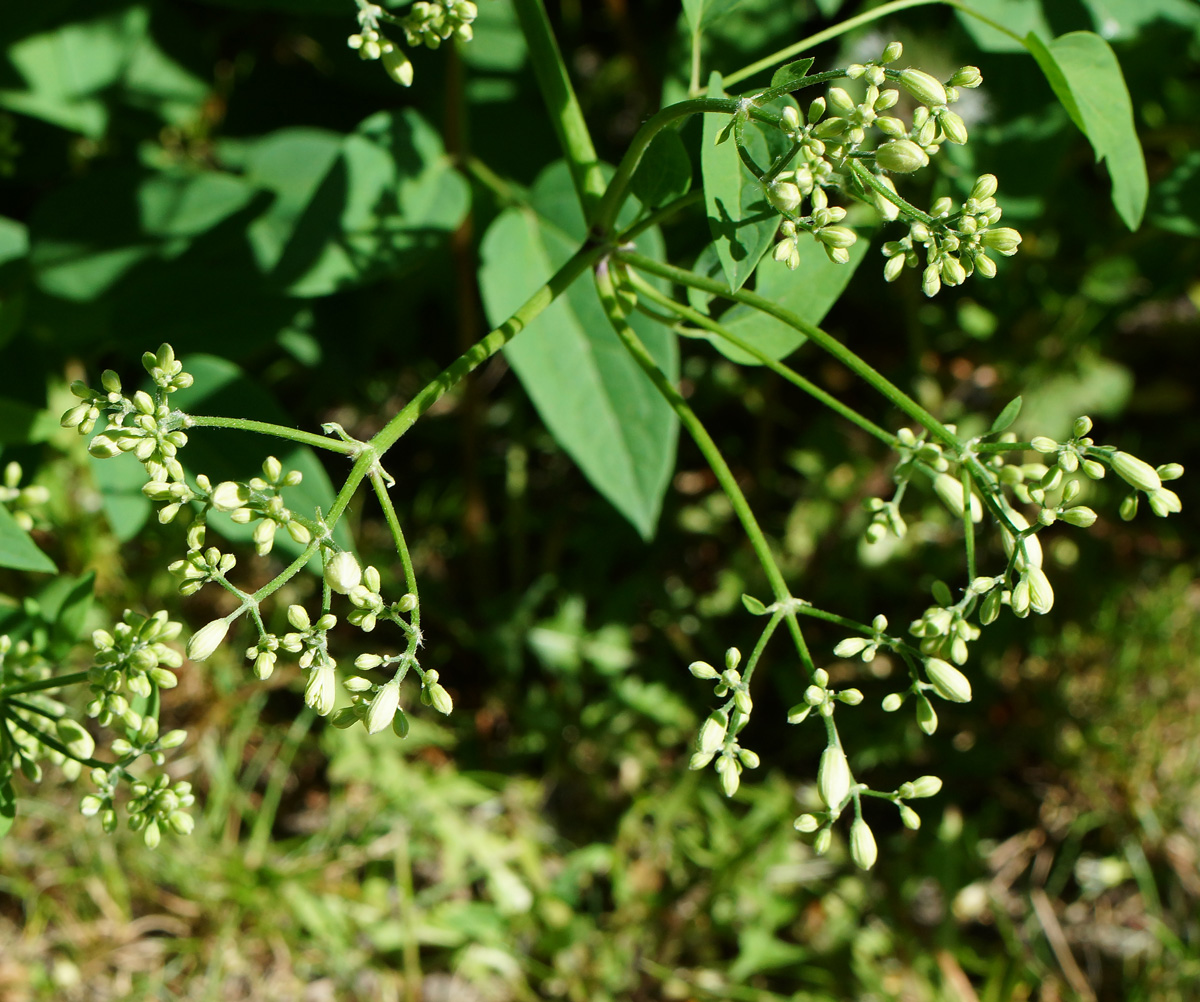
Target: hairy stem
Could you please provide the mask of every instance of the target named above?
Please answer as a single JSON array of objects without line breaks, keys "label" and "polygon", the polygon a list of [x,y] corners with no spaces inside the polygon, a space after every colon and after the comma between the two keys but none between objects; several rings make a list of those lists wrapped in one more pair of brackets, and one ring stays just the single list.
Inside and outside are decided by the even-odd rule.
[{"label": "hairy stem", "polygon": [[239,418],[199,415],[183,415],[183,427],[188,429],[200,427],[223,428],[266,434],[298,443],[351,456],[355,450],[355,444],[297,429],[270,423]]}]

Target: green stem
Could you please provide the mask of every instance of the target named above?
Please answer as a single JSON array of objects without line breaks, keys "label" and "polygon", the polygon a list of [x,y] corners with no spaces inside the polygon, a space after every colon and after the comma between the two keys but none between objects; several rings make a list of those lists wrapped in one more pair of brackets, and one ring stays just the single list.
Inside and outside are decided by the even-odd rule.
[{"label": "green stem", "polygon": [[939,223],[933,216],[907,201],[895,191],[883,184],[871,170],[867,169],[859,160],[850,160],[851,172],[870,188],[895,205],[906,215],[918,219],[928,226],[935,226]]},{"label": "green stem", "polygon": [[270,435],[302,444],[348,455],[354,454],[355,444],[309,432],[270,423],[238,418],[198,415],[184,415],[183,427],[188,429],[198,427],[226,428]]},{"label": "green stem", "polygon": [[0,702],[12,696],[59,688],[82,683],[88,680],[88,671],[81,671],[65,675],[52,677],[18,684],[0,689]]},{"label": "green stem", "polygon": [[976,451],[983,454],[987,454],[1002,453],[1012,451],[1030,451],[1034,449],[1031,442],[996,442],[994,443],[982,443],[975,446]]},{"label": "green stem", "polygon": [[626,349],[651,380],[660,394],[675,412],[705,458],[730,502],[766,575],[776,600],[784,602],[792,598],[764,535],[736,479],[712,438],[680,393],[662,371],[622,313],[608,263],[603,261],[596,270],[596,282],[600,297],[613,328]]},{"label": "green stem", "polygon": [[694,325],[709,331],[756,358],[758,362],[810,395],[827,407],[892,448],[898,444],[896,437],[860,414],[786,365],[766,354],[760,349],[705,315],[663,293],[632,270],[629,278],[641,295],[674,312]]},{"label": "green stem", "polygon": [[524,35],[536,78],[561,147],[568,161],[573,181],[586,217],[590,218],[605,189],[605,183],[598,158],[542,0],[514,0],[514,7]]},{"label": "green stem", "polygon": [[704,194],[702,189],[697,189],[674,199],[645,217],[638,222],[616,236],[613,242],[618,245],[631,242],[648,229],[665,221],[684,209],[703,200]]},{"label": "green stem", "polygon": [[971,476],[968,465],[964,463],[960,465],[960,481],[962,485],[964,503],[962,520],[963,524],[967,565],[967,573],[968,583],[976,578],[975,532],[974,521],[972,517],[971,502],[972,498],[971,483]]},{"label": "green stem", "polygon": [[785,616],[785,612],[779,610],[772,614],[746,664],[743,674],[743,681],[748,685],[752,678],[760,658],[776,628]]},{"label": "green stem", "polygon": [[87,757],[81,757],[75,754],[66,746],[37,727],[17,716],[10,714],[6,714],[2,717],[35,738],[41,743],[68,758],[91,768],[111,769],[120,764]]},{"label": "green stem", "polygon": [[735,292],[720,282],[697,275],[690,271],[657,261],[637,253],[621,251],[616,254],[618,259],[636,268],[684,285],[754,307],[803,333],[818,347],[838,360],[893,404],[958,453],[961,447],[956,436],[931,414],[856,354],[820,328],[764,297],[743,290]]},{"label": "green stem", "polygon": [[732,85],[840,35],[895,12],[919,6],[948,1],[946,0],[894,0],[879,7],[843,21],[836,25],[796,42],[725,77],[724,81],[727,86]]},{"label": "green stem", "polygon": [[417,597],[418,601],[411,614],[412,627],[419,632],[420,610],[418,587],[409,549],[398,517],[381,473],[376,469],[370,473],[370,480],[384,513],[386,521],[392,534],[404,572],[407,591]]}]

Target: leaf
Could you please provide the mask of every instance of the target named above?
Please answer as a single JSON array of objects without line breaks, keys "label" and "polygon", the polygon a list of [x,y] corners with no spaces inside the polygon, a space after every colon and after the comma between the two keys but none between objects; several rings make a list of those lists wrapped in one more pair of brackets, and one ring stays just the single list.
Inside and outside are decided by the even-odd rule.
[{"label": "leaf", "polygon": [[1106,161],[1113,187],[1112,201],[1129,230],[1136,230],[1141,223],[1148,196],[1148,180],[1143,151],[1137,136],[1129,94],[1117,59],[1108,43],[1092,32],[1080,31],[1061,36],[1046,44],[1033,33],[1026,35],[1026,43],[1064,108],[1092,145],[1097,161]]},{"label": "leaf", "polygon": [[772,90],[783,88],[790,90],[798,89],[802,81],[815,61],[813,56],[786,64],[775,71],[772,77],[770,86]]},{"label": "leaf", "polygon": [[631,187],[634,194],[644,205],[655,208],[687,193],[692,186],[692,162],[676,129],[667,128],[658,133],[647,148],[631,180]]},{"label": "leaf", "polygon": [[743,605],[750,614],[757,616],[767,615],[769,611],[765,605],[755,597],[748,594],[741,595]]},{"label": "leaf", "polygon": [[[708,221],[728,283],[735,292],[743,286],[770,245],[777,229],[779,216],[766,200],[760,184],[743,166],[735,143],[714,144],[718,135],[729,123],[729,116],[709,113],[704,115],[701,162]],[[761,131],[748,121],[743,131],[747,147],[758,163],[765,166],[770,152]],[[720,74],[712,73],[707,96],[724,97]]]},{"label": "leaf", "polygon": [[0,217],[0,264],[19,259],[25,256],[28,251],[28,240],[27,227],[21,223],[6,217]]},{"label": "leaf", "polygon": [[683,12],[693,33],[697,33],[719,20],[742,4],[746,0],[683,0]]},{"label": "leaf", "polygon": [[1174,233],[1193,238],[1200,237],[1200,151],[1193,150],[1178,163],[1169,175],[1157,184],[1153,191],[1151,217],[1155,225]]},{"label": "leaf", "polygon": [[39,549],[30,536],[16,521],[8,509],[0,505],[0,566],[17,570],[47,573],[55,573],[57,569],[53,562]]},{"label": "leaf", "polygon": [[[1052,38],[1054,34],[1044,15],[1041,0],[964,0],[956,12],[958,19],[979,48],[987,52],[1022,52],[1028,47],[1022,40],[1032,32],[1044,38]],[[1011,34],[999,31],[985,22],[983,18],[996,22],[1008,30]],[[971,16],[970,11],[978,12],[981,17]]]},{"label": "leaf", "polygon": [[932,595],[935,601],[940,605],[944,607],[948,607],[954,604],[951,590],[945,582],[939,579],[933,582],[931,588]]},{"label": "leaf", "polygon": [[1145,26],[1161,20],[1178,25],[1196,27],[1200,22],[1200,7],[1189,0],[1082,0],[1091,12],[1097,32],[1108,41],[1126,40],[1135,38]]},{"label": "leaf", "polygon": [[0,780],[0,838],[4,837],[12,827],[16,814],[16,798],[11,782],[11,771]]},{"label": "leaf", "polygon": [[[606,317],[590,275],[583,276],[520,333],[504,351],[550,432],[601,494],[648,540],[653,534],[675,460],[678,424],[673,412],[620,343]],[[533,186],[531,207],[506,209],[490,226],[482,242],[480,282],[485,310],[493,326],[501,323],[582,244],[587,232],[566,167],[561,161],[545,169]],[[678,375],[678,346],[672,332],[634,313],[629,320],[669,379]],[[661,258],[661,237],[653,229],[638,239],[642,252]]]},{"label": "leaf", "polygon": [[[863,234],[850,249],[850,261],[843,266],[832,262],[816,240],[800,233],[797,248],[802,262],[795,272],[768,256],[763,258],[756,269],[756,292],[786,308],[809,322],[819,325],[840,296],[869,251],[870,241]],[[806,341],[805,335],[779,320],[744,304],[735,304],[719,319],[723,325],[776,360],[783,359]],[[758,365],[760,361],[716,335],[708,337],[722,354],[739,364]]]},{"label": "leaf", "polygon": [[988,435],[997,434],[1004,431],[1011,426],[1018,416],[1023,402],[1021,396],[1017,396],[1006,405],[995,419],[987,433]]}]

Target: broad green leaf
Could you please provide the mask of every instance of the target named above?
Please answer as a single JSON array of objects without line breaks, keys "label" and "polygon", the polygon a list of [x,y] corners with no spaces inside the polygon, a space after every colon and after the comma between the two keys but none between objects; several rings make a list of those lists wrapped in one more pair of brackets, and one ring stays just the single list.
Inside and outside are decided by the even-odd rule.
[{"label": "broad green leaf", "polygon": [[741,5],[746,0],[683,0],[683,10],[693,34],[699,32],[711,25]]},{"label": "broad green leaf", "polygon": [[[723,274],[723,268],[715,243],[707,243],[697,257],[691,268],[694,273],[703,277],[714,280],[720,280]],[[716,297],[706,292],[689,286],[686,290],[689,305],[694,309],[706,314],[710,313],[710,305]],[[723,304],[725,300],[719,300]]]},{"label": "broad green leaf", "polygon": [[464,63],[482,73],[510,73],[520,68],[527,59],[527,46],[512,4],[512,0],[491,0],[478,5],[478,15],[473,24],[474,37],[471,44],[460,47],[461,57]]},{"label": "broad green leaf", "polygon": [[53,623],[52,642],[57,650],[65,652],[83,636],[88,615],[91,609],[94,595],[95,572],[89,572],[77,578],[61,576],[53,580],[39,596],[39,604],[46,619]]},{"label": "broad green leaf", "polygon": [[141,231],[150,236],[164,238],[197,237],[246,206],[255,194],[254,189],[237,176],[213,171],[196,174],[166,173],[151,176],[139,185],[136,193]]},{"label": "broad green leaf", "polygon": [[318,296],[415,266],[459,225],[469,205],[469,186],[452,167],[436,132],[412,109],[374,114],[348,136],[313,128],[286,128],[261,139],[249,151],[245,161],[247,180],[274,193],[276,201],[249,227],[248,234],[261,269],[292,295]]},{"label": "broad green leaf", "polygon": [[[1027,46],[1022,40],[1031,33],[1047,38],[1052,38],[1054,34],[1044,15],[1041,0],[964,0],[960,7],[979,13],[980,17],[975,17],[960,8],[956,13],[960,22],[980,48],[988,52],[1023,52]],[[986,22],[985,18],[995,22],[1007,29],[1011,34],[997,30]]]},{"label": "broad green leaf", "polygon": [[1061,36],[1046,44],[1034,34],[1026,35],[1026,43],[1067,112],[1092,145],[1097,162],[1105,160],[1112,182],[1112,200],[1120,216],[1130,230],[1136,230],[1141,223],[1148,195],[1148,180],[1143,151],[1137,136],[1130,97],[1117,59],[1108,43],[1094,33],[1080,31]]},{"label": "broad green leaf", "polygon": [[[797,246],[802,262],[794,272],[768,255],[763,258],[756,271],[756,292],[795,313],[803,319],[818,325],[837,301],[869,250],[869,234],[862,234],[850,250],[850,261],[844,266],[831,262],[820,244],[802,233]],[[806,340],[805,335],[777,319],[743,304],[734,304],[719,321],[734,333],[777,360],[788,356]],[[757,359],[713,334],[709,339],[727,357],[742,364],[759,364]]]},{"label": "broad green leaf", "polygon": [[987,434],[997,434],[1004,431],[1012,425],[1020,413],[1023,401],[1021,396],[1017,396],[1007,404],[993,422]]},{"label": "broad green leaf", "polygon": [[[701,161],[709,226],[729,285],[736,291],[745,283],[770,245],[778,227],[779,216],[767,202],[760,184],[742,164],[734,140],[715,145],[720,132],[730,124],[729,115],[704,114]],[[770,150],[761,130],[751,122],[746,122],[743,132],[747,147],[757,163],[764,168],[769,162]],[[707,96],[719,98],[725,96],[719,74],[712,73]]]},{"label": "broad green leaf", "polygon": [[28,235],[27,228],[24,224],[5,217],[0,217],[0,264],[24,257],[28,251]]},{"label": "broad green leaf", "polygon": [[[597,489],[646,538],[652,537],[674,464],[678,425],[675,415],[618,340],[605,315],[590,274],[585,274],[531,323],[505,348],[505,354],[549,430]],[[533,187],[531,207],[506,209],[493,223],[483,239],[480,284],[486,312],[492,325],[500,324],[582,244],[587,232],[565,165],[561,161],[544,170]],[[678,375],[678,347],[672,332],[635,314],[629,320],[664,372],[673,380]],[[638,239],[641,252],[661,257],[663,244],[655,229]]]},{"label": "broad green leaf", "polygon": [[11,771],[8,771],[0,780],[0,838],[4,837],[12,827],[16,814],[16,797],[11,782]]},{"label": "broad green leaf", "polygon": [[1116,418],[1123,412],[1132,392],[1134,380],[1130,369],[1116,362],[1088,355],[1070,368],[1040,380],[1031,375],[1029,387],[1023,394],[1022,412],[1014,428],[1018,435],[1044,435],[1061,440],[1070,436],[1074,421],[1079,415],[1088,414],[1096,418]]},{"label": "broad green leaf", "polygon": [[1169,175],[1156,185],[1153,191],[1151,212],[1153,223],[1164,229],[1187,237],[1200,237],[1200,151],[1192,150],[1174,169]]},{"label": "broad green leaf", "polygon": [[30,405],[22,401],[0,396],[0,443],[9,444],[25,444],[44,441],[59,433],[60,427],[57,417],[42,409]]},{"label": "broad green leaf", "polygon": [[53,562],[39,549],[30,536],[16,521],[8,510],[0,504],[0,566],[17,570],[47,573],[54,573],[57,569]]},{"label": "broad green leaf", "polygon": [[631,180],[632,191],[641,202],[649,207],[656,208],[688,192],[692,183],[692,162],[676,129],[667,128],[657,134],[651,142]]},{"label": "broad green leaf", "polygon": [[772,76],[770,87],[773,90],[783,87],[794,89],[798,88],[815,61],[813,56],[786,64],[776,70]]}]

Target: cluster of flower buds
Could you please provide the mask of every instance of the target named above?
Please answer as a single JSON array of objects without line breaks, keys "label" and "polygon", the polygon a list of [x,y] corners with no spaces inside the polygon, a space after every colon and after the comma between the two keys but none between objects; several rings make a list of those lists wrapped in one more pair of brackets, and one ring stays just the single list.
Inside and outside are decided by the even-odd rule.
[{"label": "cluster of flower buds", "polygon": [[899,240],[886,242],[881,250],[886,259],[884,274],[886,281],[895,281],[906,267],[916,268],[921,264],[917,247],[923,247],[925,258],[922,286],[927,297],[934,297],[944,286],[957,286],[976,273],[988,279],[996,275],[996,265],[987,252],[992,251],[1003,256],[1013,256],[1017,251],[1023,237],[1015,228],[994,226],[1002,217],[1002,210],[994,198],[997,182],[994,175],[984,174],[977,179],[968,198],[958,211],[949,197],[939,198],[931,207],[928,219],[915,219],[910,224],[909,233]]},{"label": "cluster of flower buds", "polygon": [[[813,681],[805,690],[803,701],[790,708],[787,717],[788,724],[798,724],[804,721],[814,709],[823,718],[832,717],[837,702],[852,706],[860,704],[864,698],[862,692],[855,688],[837,691],[829,689],[829,674],[823,669],[817,669],[813,675]],[[843,650],[848,648],[838,645]]]},{"label": "cluster of flower buds", "polygon": [[[188,835],[194,830],[194,820],[188,810],[196,801],[189,781],[179,781],[173,784],[168,776],[161,773],[152,779],[134,778],[130,786],[130,797],[125,803],[128,825],[132,831],[142,831],[145,844],[152,850],[159,845],[164,826],[179,835]],[[91,777],[99,792],[82,797],[80,811],[85,817],[100,815],[103,830],[108,833],[115,831],[117,824],[116,795],[120,782],[131,778],[126,770],[129,764],[142,754],[149,754],[153,758],[161,758],[161,752],[179,746],[186,737],[185,732],[176,730],[158,737],[156,727],[145,726],[134,741],[124,741],[127,752],[120,765],[110,769],[97,768],[92,770]],[[146,725],[154,724],[153,719],[147,719]]]},{"label": "cluster of flower buds", "polygon": [[178,638],[182,630],[182,624],[169,619],[166,612],[160,611],[148,617],[127,609],[112,631],[97,629],[92,633],[94,663],[87,676],[93,696],[86,707],[87,715],[98,719],[101,726],[109,727],[118,719],[126,728],[137,729],[143,726],[143,719],[132,707],[125,693],[141,698],[149,697],[154,688],[167,689],[177,686],[177,678],[172,670],[181,667],[183,660],[179,652],[167,644]]},{"label": "cluster of flower buds", "polygon": [[858,656],[865,664],[873,661],[880,647],[891,647],[895,642],[885,634],[889,622],[884,614],[879,614],[872,620],[872,633],[870,637],[852,637],[843,640],[836,645],[833,652],[836,657],[846,659]]},{"label": "cluster of flower buds", "polygon": [[[951,467],[941,445],[927,440],[927,431],[923,429],[916,433],[907,428],[901,428],[897,433],[896,449],[898,460],[894,474],[897,489],[892,499],[888,501],[873,497],[864,500],[864,507],[873,515],[864,535],[868,543],[877,543],[889,532],[902,539],[907,533],[907,524],[900,512],[900,506],[910,478],[918,467],[931,471],[936,475],[945,474]],[[955,426],[948,425],[952,432]]]},{"label": "cluster of flower buds", "polygon": [[381,23],[386,21],[399,27],[410,47],[421,45],[434,49],[452,38],[465,42],[473,38],[472,25],[478,14],[477,5],[469,0],[417,0],[404,18],[398,18],[386,12],[376,4],[358,0],[359,31],[349,36],[347,43],[363,60],[380,61],[388,75],[396,82],[405,87],[411,86],[414,74],[413,65],[404,51],[382,33]]},{"label": "cluster of flower buds", "polygon": [[34,524],[33,510],[45,504],[50,498],[49,488],[39,485],[30,485],[19,487],[23,472],[19,463],[12,461],[5,466],[2,484],[0,484],[0,505],[7,507],[17,524],[26,531],[32,530]]},{"label": "cluster of flower buds", "polygon": [[[228,481],[219,484],[209,492],[208,505],[219,511],[226,512],[234,523],[245,524],[256,521],[253,537],[256,552],[261,556],[271,552],[277,532],[282,528],[297,544],[306,545],[312,540],[312,530],[285,505],[282,495],[283,488],[298,486],[302,481],[302,473],[298,470],[284,471],[281,463],[275,456],[268,456],[262,466],[263,476],[254,478],[244,483]],[[205,480],[201,485],[205,489],[208,485]]]},{"label": "cluster of flower buds", "polygon": [[721,698],[728,698],[724,707],[713,711],[701,726],[694,751],[689,762],[689,768],[693,770],[703,769],[716,759],[715,768],[726,796],[733,796],[740,784],[740,776],[744,768],[756,769],[760,762],[758,754],[738,744],[737,735],[748,722],[752,707],[748,684],[737,669],[741,659],[740,650],[731,647],[726,651],[724,671],[719,672],[707,662],[697,661],[689,665],[689,670],[694,677],[703,680],[715,680],[714,694]]}]

